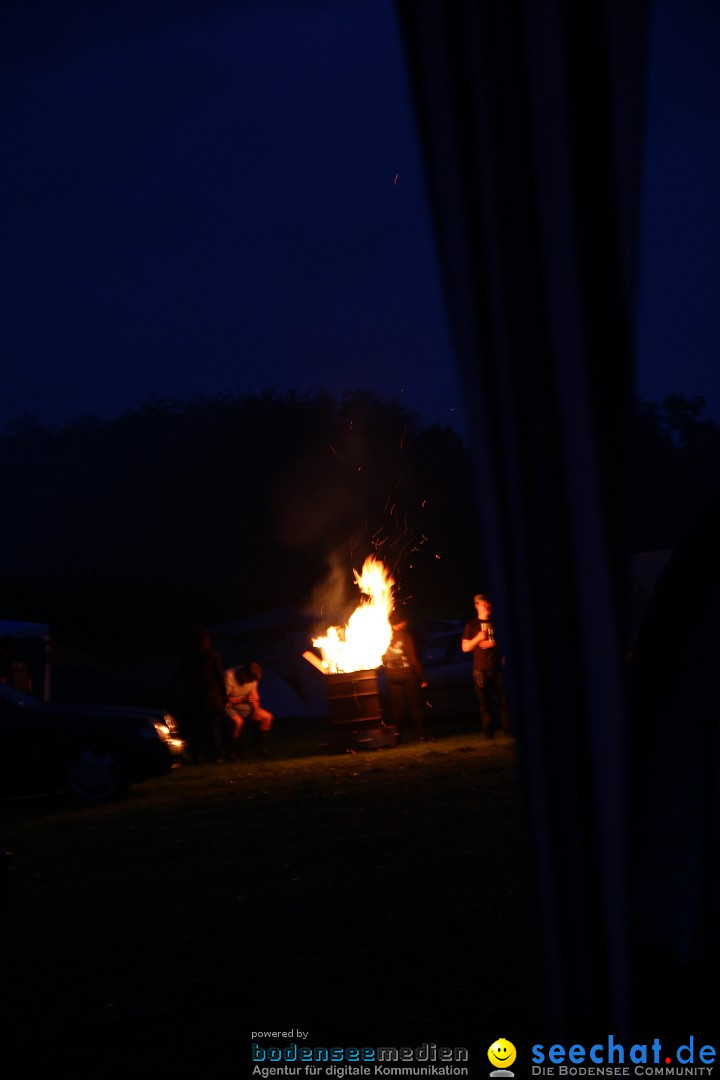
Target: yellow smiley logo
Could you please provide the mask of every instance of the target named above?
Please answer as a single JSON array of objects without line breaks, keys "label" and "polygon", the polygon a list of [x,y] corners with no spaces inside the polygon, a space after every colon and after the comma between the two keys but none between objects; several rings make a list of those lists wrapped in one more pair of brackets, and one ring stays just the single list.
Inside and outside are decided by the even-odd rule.
[{"label": "yellow smiley logo", "polygon": [[507,1068],[513,1064],[516,1058],[516,1050],[513,1044],[507,1040],[502,1038],[495,1041],[490,1047],[488,1051],[488,1057],[491,1064],[498,1068]]}]

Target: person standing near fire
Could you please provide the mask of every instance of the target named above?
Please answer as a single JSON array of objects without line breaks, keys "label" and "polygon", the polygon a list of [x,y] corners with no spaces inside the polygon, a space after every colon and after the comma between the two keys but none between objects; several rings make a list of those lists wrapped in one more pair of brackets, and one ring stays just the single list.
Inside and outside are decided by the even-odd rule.
[{"label": "person standing near fire", "polygon": [[392,631],[391,641],[382,659],[387,681],[391,722],[401,731],[407,711],[411,715],[418,737],[423,741],[426,737],[424,719],[420,694],[420,689],[428,685],[417,651],[413,637],[408,628],[407,621],[403,613],[396,610],[391,613],[389,620]]},{"label": "person standing near fire", "polygon": [[181,686],[181,724],[187,743],[189,756],[193,763],[198,763],[203,755],[209,763],[221,760],[226,754],[226,734],[229,721],[225,710],[227,701],[225,675],[220,657],[213,646],[208,632],[203,627],[196,627],[179,662],[179,675]]},{"label": "person standing near fire", "polygon": [[502,661],[496,644],[494,628],[491,621],[492,605],[485,594],[475,594],[474,599],[477,616],[466,624],[461,643],[462,651],[473,655],[473,680],[478,700],[483,737],[493,738],[497,729],[509,735],[509,728],[506,698],[502,670]]}]

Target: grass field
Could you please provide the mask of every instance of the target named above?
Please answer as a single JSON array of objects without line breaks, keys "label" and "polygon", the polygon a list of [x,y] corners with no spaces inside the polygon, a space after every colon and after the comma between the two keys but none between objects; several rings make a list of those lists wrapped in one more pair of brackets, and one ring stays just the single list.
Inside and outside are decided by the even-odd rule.
[{"label": "grass field", "polygon": [[296,723],[274,731],[272,759],[183,767],[165,778],[136,786],[118,801],[92,808],[80,808],[56,796],[5,803],[2,843],[14,853],[3,901],[3,968],[7,991],[3,1052],[16,1054],[7,1080],[26,1075],[102,1077],[172,1073],[197,1079],[252,1076],[251,1031],[302,1028],[313,1040],[338,1045],[486,1045],[509,1030],[521,1035],[542,1011],[532,895],[511,740],[482,741],[470,723],[445,730],[436,743],[409,742],[391,750],[332,756],[319,754],[315,731]]}]

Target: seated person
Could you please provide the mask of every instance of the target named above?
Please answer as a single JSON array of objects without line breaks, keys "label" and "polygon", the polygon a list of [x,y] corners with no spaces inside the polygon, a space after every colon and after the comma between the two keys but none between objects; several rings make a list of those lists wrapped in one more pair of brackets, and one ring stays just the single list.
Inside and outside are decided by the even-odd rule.
[{"label": "seated person", "polygon": [[252,707],[251,719],[253,724],[253,733],[258,756],[268,757],[267,744],[267,735],[271,729],[274,718],[272,714],[261,706],[258,684],[262,677],[262,670],[258,662],[254,661],[248,665],[248,670],[255,680],[248,696]]},{"label": "seated person", "polygon": [[243,757],[242,744],[242,734],[246,721],[250,720],[253,714],[253,704],[250,698],[252,691],[257,688],[255,677],[248,667],[240,666],[225,670],[225,680],[227,699],[226,713],[232,723],[232,730],[230,734],[233,755],[237,758]]}]

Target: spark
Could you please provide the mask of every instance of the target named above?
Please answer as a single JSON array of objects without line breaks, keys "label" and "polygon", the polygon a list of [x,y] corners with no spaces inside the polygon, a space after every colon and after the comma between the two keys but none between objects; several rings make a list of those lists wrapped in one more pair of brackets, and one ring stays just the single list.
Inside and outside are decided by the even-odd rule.
[{"label": "spark", "polygon": [[337,452],[334,447],[330,444],[330,448],[332,452],[335,456],[338,456]]},{"label": "spark", "polygon": [[394,177],[394,181],[393,182],[395,187],[397,185],[398,177],[399,177],[399,173],[395,173]]}]

